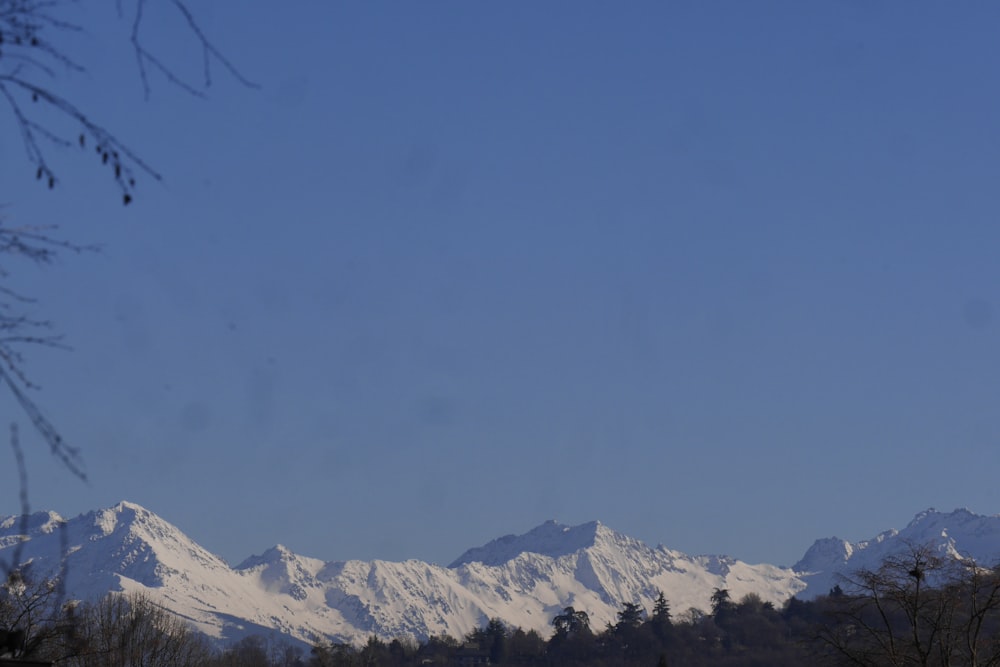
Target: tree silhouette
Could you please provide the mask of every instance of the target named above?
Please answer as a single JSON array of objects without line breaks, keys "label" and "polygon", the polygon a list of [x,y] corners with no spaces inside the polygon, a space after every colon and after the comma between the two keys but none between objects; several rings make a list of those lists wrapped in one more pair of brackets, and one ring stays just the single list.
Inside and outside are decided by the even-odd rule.
[{"label": "tree silhouette", "polygon": [[[106,170],[116,185],[123,204],[132,203],[139,176],[160,180],[162,176],[66,92],[66,82],[87,70],[64,46],[71,35],[83,29],[66,17],[81,4],[73,0],[0,0],[0,102],[6,102],[23,143],[27,165],[41,184],[51,190],[60,180],[50,152],[71,149],[94,151],[96,167]],[[79,252],[96,249],[59,239],[55,226],[11,226],[0,213],[0,386],[6,387],[57,460],[77,478],[87,479],[79,450],[69,445],[30,393],[37,389],[25,367],[24,349],[31,346],[63,347],[63,340],[48,319],[31,316],[35,299],[8,286],[13,266],[19,262],[46,265],[54,261],[59,252]],[[253,86],[213,44],[198,23],[185,0],[115,0],[118,14],[137,64],[137,75],[148,99],[154,75],[191,94],[201,97],[212,83],[212,67],[220,67],[246,86]],[[198,46],[204,77],[201,82],[190,82],[179,76],[163,55],[149,47],[143,37],[148,8],[157,4],[177,12],[186,31]],[[23,533],[30,510],[27,488],[28,477],[16,422],[11,424],[10,441],[20,480],[20,504]],[[0,562],[9,586],[23,579],[20,546],[8,561]],[[23,633],[22,619],[0,620],[0,632],[11,634]],[[62,602],[62,588],[54,589],[57,604]]]},{"label": "tree silhouette", "polygon": [[[83,29],[65,16],[80,5],[74,0],[0,0],[0,99],[10,107],[16,130],[23,140],[27,165],[47,188],[54,188],[60,180],[49,150],[76,147],[96,152],[96,166],[108,171],[126,205],[132,201],[140,174],[159,181],[162,176],[64,91],[66,82],[88,70],[63,45],[71,35]],[[64,343],[49,319],[32,317],[29,310],[36,301],[7,285],[13,265],[19,262],[46,265],[54,261],[59,252],[97,250],[94,246],[79,245],[58,238],[55,226],[10,225],[0,213],[0,384],[9,390],[37,432],[41,434],[56,458],[81,480],[86,478],[79,451],[67,444],[30,394],[36,388],[25,368],[24,349],[28,346],[62,347]],[[212,67],[219,67],[245,85],[254,87],[214,45],[200,26],[185,0],[117,0],[116,6],[123,25],[122,38],[128,40],[137,64],[137,75],[148,98],[153,74],[193,95],[204,96],[212,81]],[[204,78],[199,83],[186,80],[142,39],[148,9],[155,4],[175,11],[199,48]],[[22,461],[16,434],[11,437],[17,463]],[[25,474],[22,467],[22,512],[27,509],[23,491]]]},{"label": "tree silhouette", "polygon": [[733,603],[728,589],[720,588],[715,588],[711,597],[711,603],[712,613],[717,619],[721,616],[723,616],[732,609]]},{"label": "tree silhouette", "polygon": [[556,635],[562,637],[570,637],[590,632],[590,624],[589,615],[584,611],[577,611],[571,606],[563,608],[563,613],[554,617],[551,622],[555,629]]},{"label": "tree silhouette", "polygon": [[970,559],[941,554],[930,546],[911,545],[904,553],[887,556],[876,570],[865,569],[845,578],[842,593],[828,598],[834,621],[825,625],[820,638],[846,661],[858,665],[998,665],[1000,661],[1000,574],[996,568],[982,567]]},{"label": "tree silhouette", "polygon": [[[79,75],[86,71],[86,66],[64,48],[64,40],[72,33],[82,31],[81,27],[66,17],[68,8],[78,4],[72,0],[0,0],[0,95],[10,108],[25,147],[27,160],[37,179],[50,189],[60,181],[54,163],[49,160],[48,148],[77,146],[96,152],[95,164],[107,169],[117,186],[126,205],[132,201],[139,174],[158,180],[161,175],[61,89],[59,75]],[[118,0],[116,6],[134,55],[143,89],[148,99],[153,74],[195,96],[204,96],[212,81],[212,67],[220,67],[246,86],[254,86],[215,46],[202,29],[184,0]],[[156,3],[176,11],[199,47],[204,79],[200,82],[192,82],[179,75],[176,68],[168,64],[164,55],[152,49],[143,39],[147,10]]]},{"label": "tree silhouette", "polygon": [[637,627],[643,622],[644,611],[642,607],[635,603],[625,602],[617,613],[618,622],[615,627],[618,631]]},{"label": "tree silhouette", "polygon": [[672,625],[672,617],[669,604],[663,592],[659,591],[658,595],[654,602],[653,611],[649,619],[651,627],[656,636],[662,640],[665,639]]}]

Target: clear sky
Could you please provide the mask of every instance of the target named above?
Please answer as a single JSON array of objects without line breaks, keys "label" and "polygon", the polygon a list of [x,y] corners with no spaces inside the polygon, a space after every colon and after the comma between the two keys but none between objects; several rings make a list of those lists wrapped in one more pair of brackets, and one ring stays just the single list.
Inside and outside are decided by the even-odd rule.
[{"label": "clear sky", "polygon": [[[32,505],[70,515],[128,500],[147,506],[232,563],[277,543],[320,559],[419,559],[446,564],[468,547],[554,519],[570,525],[595,519],[635,537],[691,553],[724,553],[750,561],[792,564],[818,536],[865,539],[930,507],[997,513],[996,473],[1000,462],[1000,4],[924,2],[364,2],[223,0],[192,5],[206,33],[261,89],[247,89],[216,68],[207,100],[193,99],[155,76],[146,102],[128,42],[130,18],[117,19],[111,1],[77,9],[88,30],[66,44],[90,72],[53,81],[165,175],[162,185],[144,178],[128,208],[91,152],[51,151],[61,181],[52,193],[37,184],[7,110],[0,111],[0,181],[8,224],[59,224],[66,238],[104,245],[102,254],[67,255],[54,267],[11,266],[13,283],[40,298],[37,314],[54,319],[74,350],[30,352],[29,371],[43,388],[33,395],[85,457],[90,484],[68,475],[26,428]],[[198,75],[201,55],[175,20],[147,21],[147,36],[182,71]],[[5,513],[17,512],[16,476],[1,468]],[[0,413],[25,422],[6,397]]]}]

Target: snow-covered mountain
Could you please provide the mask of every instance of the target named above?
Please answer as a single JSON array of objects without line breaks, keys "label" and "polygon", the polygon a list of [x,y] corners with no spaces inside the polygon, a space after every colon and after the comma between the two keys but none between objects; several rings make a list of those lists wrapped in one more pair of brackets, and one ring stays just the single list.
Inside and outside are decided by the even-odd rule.
[{"label": "snow-covered mountain", "polygon": [[817,540],[793,568],[808,585],[804,598],[827,593],[837,583],[841,574],[847,574],[864,569],[875,570],[887,556],[907,551],[911,546],[928,546],[940,555],[972,559],[983,565],[994,565],[1000,562],[1000,515],[980,515],[963,508],[945,514],[932,508],[920,513],[902,530],[889,529],[870,539],[854,543],[834,537]]},{"label": "snow-covered mountain", "polygon": [[961,510],[948,514],[924,511],[902,532],[889,531],[872,540],[853,544],[834,538],[817,541],[795,568],[748,564],[725,556],[691,556],[660,546],[653,548],[596,522],[570,527],[550,521],[522,535],[508,535],[467,551],[446,568],[417,561],[325,561],[300,556],[279,545],[232,567],[190,540],[180,530],[138,505],[127,502],[66,520],[51,512],[31,514],[25,530],[17,516],[0,521],[0,558],[10,560],[20,544],[20,560],[37,574],[63,572],[69,596],[95,600],[109,591],[143,591],[211,637],[227,642],[248,634],[276,632],[310,643],[319,640],[359,642],[372,634],[388,638],[410,635],[420,639],[443,632],[458,638],[496,616],[513,625],[550,634],[550,619],[568,605],[587,611],[596,629],[613,620],[623,601],[636,602],[648,609],[661,589],[677,614],[691,607],[707,609],[713,588],[728,588],[734,600],[752,591],[779,605],[793,595],[810,596],[828,591],[837,573],[868,566],[907,541],[923,543],[933,539],[955,552],[968,552],[985,562],[1000,554],[1000,517],[983,517]]}]

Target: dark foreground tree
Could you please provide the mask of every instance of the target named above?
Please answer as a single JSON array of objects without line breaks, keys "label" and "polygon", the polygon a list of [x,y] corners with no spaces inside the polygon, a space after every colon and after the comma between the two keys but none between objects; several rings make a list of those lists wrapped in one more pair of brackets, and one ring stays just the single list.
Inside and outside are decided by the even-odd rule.
[{"label": "dark foreground tree", "polygon": [[[69,149],[93,151],[95,167],[107,170],[125,204],[131,203],[140,178],[160,179],[160,175],[79,102],[64,92],[73,78],[86,72],[86,65],[64,46],[70,36],[84,29],[69,17],[80,14],[82,4],[74,0],[0,0],[0,103],[6,103],[13,123],[12,132],[19,133],[24,145],[26,166],[43,186],[53,188],[60,181],[52,154]],[[57,459],[76,477],[85,478],[80,452],[67,444],[30,394],[36,389],[25,367],[24,349],[31,346],[61,346],[63,342],[48,318],[34,316],[34,299],[8,286],[12,270],[19,261],[43,265],[52,262],[59,251],[79,252],[90,248],[60,239],[54,226],[11,225],[0,210],[0,385],[8,389]],[[206,36],[186,0],[117,0],[116,6],[121,24],[121,40],[129,45],[136,63],[136,74],[147,96],[156,78],[201,97],[212,83],[212,69],[219,66],[242,83],[253,86]],[[157,9],[175,12],[198,51],[194,53],[161,53],[151,48],[143,38],[149,13]],[[201,63],[203,79],[191,82],[180,75],[179,63],[192,57]],[[17,463],[22,463],[16,433],[11,435]],[[107,90],[103,97],[121,99],[121,90]],[[6,563],[7,574],[16,568],[17,563]],[[21,467],[23,492],[25,471]],[[22,511],[28,511],[22,496]]]},{"label": "dark foreground tree", "polygon": [[616,631],[621,632],[639,627],[642,624],[645,613],[642,607],[639,604],[628,602],[622,604],[622,609],[617,612],[617,623],[614,627]]},{"label": "dark foreground tree", "polygon": [[[69,34],[83,30],[71,17],[80,4],[74,0],[0,0],[0,97],[8,104],[25,147],[27,160],[38,181],[48,188],[54,188],[60,180],[54,162],[49,159],[49,149],[76,147],[94,152],[94,164],[106,169],[121,193],[123,203],[130,204],[140,175],[158,180],[160,175],[77,101],[63,93],[65,78],[84,73],[87,66],[64,46]],[[203,96],[212,82],[212,69],[217,66],[249,87],[254,85],[218,50],[200,26],[185,0],[117,0],[116,5],[122,26],[121,38],[129,43],[136,63],[137,75],[148,99],[153,79],[158,77],[196,96]],[[143,38],[148,14],[155,9],[171,10],[179,16],[198,49],[196,57],[202,61],[202,81],[187,80],[180,72],[175,55],[154,51]],[[121,91],[106,91],[118,95]]]},{"label": "dark foreground tree", "polygon": [[[69,149],[92,151],[94,167],[105,170],[116,185],[124,203],[129,204],[142,177],[158,180],[162,177],[77,100],[65,93],[71,80],[87,71],[86,64],[64,46],[69,36],[84,29],[70,18],[81,11],[77,0],[0,0],[0,101],[7,103],[14,125],[10,130],[19,133],[24,144],[26,165],[45,188],[54,188],[60,180],[52,154]],[[204,96],[212,82],[212,67],[220,67],[246,86],[253,86],[211,42],[185,0],[116,0],[122,42],[129,44],[136,63],[136,74],[147,97],[156,78],[196,96]],[[53,226],[10,225],[0,215],[0,371],[0,381],[11,389],[33,422],[51,444],[59,437],[26,395],[32,385],[24,369],[21,349],[27,344],[58,345],[62,340],[52,333],[50,320],[30,318],[25,307],[32,299],[5,286],[13,262],[25,260],[39,264],[50,263],[59,250],[81,251],[83,247],[58,239]],[[177,13],[188,35],[174,35],[177,44],[186,37],[198,47],[196,53],[162,53],[154,50],[143,38],[149,13],[157,9]],[[201,62],[203,77],[200,81],[187,80],[180,74],[181,62],[193,58]],[[75,451],[53,446],[58,456],[78,475],[82,474]],[[121,99],[121,90],[105,90],[94,96]]]},{"label": "dark foreground tree", "polygon": [[971,560],[937,552],[930,547],[912,545],[905,553],[887,557],[876,570],[861,570],[846,580],[842,594],[830,596],[828,600],[833,620],[825,625],[819,637],[848,665],[900,665],[969,666],[1000,665],[1000,575],[996,568],[984,568]]},{"label": "dark foreground tree", "polygon": [[558,615],[553,618],[551,623],[555,629],[556,636],[563,637],[570,637],[590,633],[590,621],[588,613],[582,610],[578,611],[574,607],[570,606],[564,608],[563,613]]},{"label": "dark foreground tree", "polygon": [[[8,129],[21,135],[26,165],[43,187],[54,188],[59,181],[54,155],[69,149],[91,151],[96,168],[104,169],[114,183],[124,204],[129,204],[142,177],[158,181],[161,176],[77,100],[65,93],[67,81],[87,71],[84,63],[65,47],[69,37],[83,28],[68,17],[88,9],[75,0],[0,0],[0,104],[7,104],[13,124]],[[12,225],[0,209],[0,386],[9,391],[34,429],[69,472],[82,480],[86,477],[80,451],[66,443],[53,423],[47,418],[32,394],[37,388],[25,366],[25,350],[32,346],[60,347],[64,344],[48,318],[35,316],[35,300],[11,287],[9,280],[17,263],[49,264],[60,251],[78,252],[94,249],[60,239],[56,226]],[[212,68],[220,67],[245,85],[253,86],[211,42],[185,0],[116,0],[122,40],[129,45],[135,60],[137,76],[147,97],[156,78],[194,94],[202,97],[212,81]],[[197,52],[165,54],[152,49],[143,38],[149,13],[156,8],[175,12]],[[17,424],[11,423],[10,441],[20,479],[20,507],[25,522],[29,513],[26,470]],[[9,592],[25,581],[18,548],[10,560],[0,561]],[[29,632],[25,616],[0,618],[0,638],[16,638]],[[173,63],[192,57],[201,63],[203,78],[199,81],[186,80]],[[54,608],[61,609],[62,591],[56,587]],[[121,90],[108,90],[103,97],[121,99]]]},{"label": "dark foreground tree", "polygon": [[204,637],[191,629],[184,620],[154,603],[151,598],[141,593],[129,594],[111,593],[95,605],[87,605],[79,612],[80,620],[73,628],[73,643],[65,647],[65,653],[58,662],[71,667],[131,667],[137,665],[148,667],[195,667],[207,664],[213,654]]},{"label": "dark foreground tree", "polygon": [[[45,187],[54,188],[60,180],[50,152],[71,149],[93,151],[95,167],[107,170],[125,204],[131,203],[141,175],[157,181],[162,177],[80,103],[63,92],[72,78],[86,72],[86,65],[64,46],[69,36],[84,29],[69,17],[81,9],[77,0],[0,0],[0,100],[8,105],[16,132],[22,137],[27,167]],[[13,265],[20,261],[48,265],[60,250],[78,252],[88,248],[59,239],[54,226],[11,225],[0,214],[0,384],[8,388],[55,455],[76,477],[85,477],[78,450],[68,446],[29,394],[35,388],[24,366],[25,345],[61,346],[62,338],[53,332],[51,320],[31,315],[32,298],[7,286]],[[246,86],[253,86],[211,42],[185,0],[116,0],[122,40],[130,45],[136,64],[136,72],[147,98],[156,77],[197,96],[204,96],[212,81],[212,67],[220,67]],[[143,38],[148,14],[156,9],[175,11],[197,49],[196,53],[165,54],[152,49]],[[203,79],[191,82],[178,73],[181,68],[174,64],[193,57],[201,62]],[[119,90],[106,90],[104,97],[122,98]]]},{"label": "dark foreground tree", "polygon": [[64,620],[71,611],[61,601],[59,583],[51,579],[36,579],[19,571],[6,579],[0,587],[0,627],[5,629],[0,631],[0,656],[22,659],[54,656],[59,654],[63,645],[62,629]]}]

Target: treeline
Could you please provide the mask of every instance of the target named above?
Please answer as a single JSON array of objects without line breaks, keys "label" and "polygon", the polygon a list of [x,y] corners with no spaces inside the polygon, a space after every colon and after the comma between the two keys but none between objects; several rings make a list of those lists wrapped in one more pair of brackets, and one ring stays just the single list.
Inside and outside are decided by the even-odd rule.
[{"label": "treeline", "polygon": [[307,651],[287,641],[274,641],[258,636],[249,637],[224,650],[219,650],[202,634],[193,629],[186,621],[161,607],[143,593],[110,594],[94,604],[65,601],[57,581],[47,580],[36,582],[15,573],[0,588],[0,658],[55,664],[68,667],[304,667],[308,662]]},{"label": "treeline", "polygon": [[675,617],[662,592],[648,612],[635,603],[623,602],[615,622],[595,631],[585,611],[568,607],[552,619],[552,635],[546,639],[532,631],[508,628],[497,618],[458,641],[444,636],[414,646],[397,641],[386,644],[372,637],[362,649],[338,645],[315,646],[308,664],[318,667],[390,666],[474,664],[603,667],[607,666],[762,667],[838,666],[879,667],[893,666],[966,667],[1000,666],[1000,567],[982,567],[970,559],[937,552],[933,548],[910,545],[907,552],[887,557],[876,570],[860,570],[837,585],[826,595],[807,601],[792,598],[779,608],[752,593],[734,601],[727,589],[716,589],[711,596],[709,614],[691,608]]},{"label": "treeline", "polygon": [[815,655],[815,618],[821,615],[819,602],[794,602],[779,609],[752,593],[734,602],[725,588],[713,593],[711,614],[689,609],[675,618],[664,595],[660,594],[649,613],[636,603],[623,603],[615,621],[600,629],[591,628],[588,613],[569,606],[552,619],[552,634],[546,638],[534,631],[508,627],[497,618],[459,640],[449,637],[434,637],[420,644],[394,641],[387,644],[372,637],[361,649],[339,644],[314,647],[308,665],[319,667],[353,667],[363,665],[410,666],[431,664],[452,665],[624,666],[682,665],[687,666],[800,666]]},{"label": "treeline", "polygon": [[0,635],[0,655],[29,657],[77,667],[187,666],[194,667],[405,667],[421,665],[631,666],[740,667],[917,665],[935,667],[1000,665],[1000,570],[914,546],[905,554],[888,557],[877,570],[861,570],[821,597],[806,601],[792,598],[779,607],[752,593],[735,600],[727,589],[716,589],[708,601],[711,612],[689,609],[675,615],[662,592],[648,611],[635,602],[623,602],[614,623],[593,629],[587,611],[568,607],[553,617],[548,635],[512,627],[495,618],[463,637],[436,636],[420,642],[410,639],[381,640],[373,636],[362,646],[322,642],[307,652],[296,646],[252,636],[220,652],[180,620],[141,595],[113,595],[96,604],[56,609],[54,584],[33,588],[21,581],[7,582],[0,600],[0,627],[14,629]]}]

